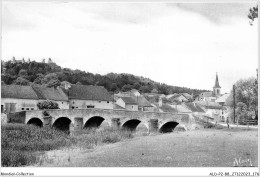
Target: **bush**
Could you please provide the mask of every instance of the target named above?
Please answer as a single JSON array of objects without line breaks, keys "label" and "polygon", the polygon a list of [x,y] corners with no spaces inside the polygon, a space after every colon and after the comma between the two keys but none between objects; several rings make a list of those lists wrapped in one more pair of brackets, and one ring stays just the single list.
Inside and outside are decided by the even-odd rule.
[{"label": "bush", "polygon": [[103,127],[105,128],[93,129],[84,129],[80,131],[76,134],[72,136],[73,141],[77,143],[73,144],[81,148],[86,148],[88,149],[98,145],[98,144],[115,143],[120,141],[124,139],[128,139],[133,138],[133,135],[131,131],[128,131],[120,129],[116,129],[108,127]]},{"label": "bush", "polygon": [[65,134],[63,132],[57,131],[53,129],[47,128],[39,128],[35,126],[30,125],[18,124],[7,124],[1,126],[1,146],[2,166],[19,166],[28,165],[36,162],[36,156],[35,152],[40,151],[46,151],[59,148],[70,144],[69,137]]},{"label": "bush", "polygon": [[57,103],[53,101],[47,100],[40,102],[37,103],[37,107],[41,110],[48,109],[59,109],[58,103]]}]

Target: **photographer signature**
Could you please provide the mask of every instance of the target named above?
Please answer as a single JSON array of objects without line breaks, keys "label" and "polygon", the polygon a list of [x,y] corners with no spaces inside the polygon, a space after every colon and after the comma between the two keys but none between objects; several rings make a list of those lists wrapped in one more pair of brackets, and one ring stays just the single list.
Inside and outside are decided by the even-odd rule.
[{"label": "photographer signature", "polygon": [[235,158],[233,164],[233,166],[253,166],[252,163],[251,159],[250,158],[248,159],[241,159],[241,157],[238,158],[240,159]]}]

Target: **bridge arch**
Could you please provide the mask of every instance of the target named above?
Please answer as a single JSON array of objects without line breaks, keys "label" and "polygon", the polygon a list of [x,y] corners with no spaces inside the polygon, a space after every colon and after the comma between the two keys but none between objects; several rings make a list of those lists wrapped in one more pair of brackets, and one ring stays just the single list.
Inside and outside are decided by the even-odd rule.
[{"label": "bridge arch", "polygon": [[70,119],[66,117],[60,117],[56,119],[53,124],[52,127],[58,130],[62,131],[69,132],[70,128],[70,124],[72,123]]},{"label": "bridge arch", "polygon": [[43,123],[41,119],[36,117],[32,117],[34,118],[29,119],[27,123],[29,125],[34,125],[40,127],[44,126],[43,125]]},{"label": "bridge arch", "polygon": [[122,128],[125,129],[133,131],[137,129],[135,128],[142,122],[140,120],[136,119],[131,119],[126,121],[122,124]]},{"label": "bridge arch", "polygon": [[85,122],[85,123],[83,127],[83,128],[87,129],[88,128],[98,128],[102,123],[102,122],[106,119],[100,116],[94,116],[90,118]]},{"label": "bridge arch", "polygon": [[167,122],[160,126],[162,127],[159,128],[159,132],[162,133],[167,133],[172,132],[179,123],[174,121],[170,121],[168,122]]}]

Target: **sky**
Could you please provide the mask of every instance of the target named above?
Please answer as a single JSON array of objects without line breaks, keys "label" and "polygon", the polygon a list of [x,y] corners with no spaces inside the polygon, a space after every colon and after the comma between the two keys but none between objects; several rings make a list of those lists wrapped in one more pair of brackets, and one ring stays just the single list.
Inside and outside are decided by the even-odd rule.
[{"label": "sky", "polygon": [[119,73],[128,73],[149,78],[155,81],[171,85],[191,88],[212,90],[217,72],[222,93],[230,92],[234,83],[240,79],[256,76],[256,69],[258,65],[257,20],[251,26],[247,17],[250,7],[256,6],[256,3],[156,3],[99,3],[78,1],[80,2],[2,2],[2,57],[4,61],[10,60],[14,55],[16,59],[29,58],[36,61],[49,58],[64,68],[78,69],[93,73],[106,74],[110,72]]}]

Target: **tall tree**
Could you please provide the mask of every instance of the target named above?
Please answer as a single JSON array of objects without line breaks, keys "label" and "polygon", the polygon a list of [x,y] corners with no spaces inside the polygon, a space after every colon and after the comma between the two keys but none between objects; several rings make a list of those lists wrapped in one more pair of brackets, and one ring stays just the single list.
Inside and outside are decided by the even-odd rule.
[{"label": "tall tree", "polygon": [[[256,84],[255,78],[251,77],[252,78],[245,79],[241,79],[235,83],[235,89],[236,87],[235,96],[235,103],[238,107],[238,103],[240,103],[240,107],[243,103],[245,106],[248,114],[253,111],[255,114],[256,115],[257,115],[258,103],[258,95],[256,91],[257,83]],[[233,98],[233,91],[232,89],[231,93],[226,102],[228,106],[230,106],[233,110],[234,105]]]}]

